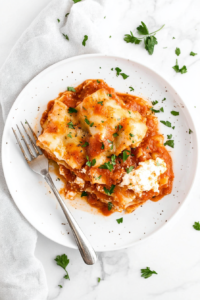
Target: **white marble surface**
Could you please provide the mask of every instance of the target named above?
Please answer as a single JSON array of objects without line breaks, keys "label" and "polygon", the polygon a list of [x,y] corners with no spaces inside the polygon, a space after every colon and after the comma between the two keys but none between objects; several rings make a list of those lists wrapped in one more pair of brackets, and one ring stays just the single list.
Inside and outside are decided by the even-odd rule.
[{"label": "white marble surface", "polygon": [[[99,254],[99,260],[95,266],[86,266],[82,261],[78,252],[56,244],[38,233],[38,240],[35,254],[42,263],[46,273],[49,290],[49,299],[55,299],[62,300],[66,299],[75,300],[127,299],[148,300],[152,299],[167,300],[177,300],[200,299],[200,232],[194,230],[192,226],[195,221],[200,221],[200,194],[199,189],[200,173],[198,172],[193,190],[187,205],[170,227],[151,239],[131,248],[114,252],[110,252]],[[158,1],[148,0],[137,0],[122,15],[120,32],[114,34],[122,36],[117,45],[119,53],[125,51],[130,58],[133,47],[138,47],[134,58],[164,73],[167,79],[173,83],[177,90],[187,103],[197,128],[200,128],[199,107],[200,98],[199,91],[200,69],[200,25],[199,18],[200,0],[162,0]],[[49,1],[45,0],[17,0],[0,0],[0,66],[2,65],[17,40],[30,23],[40,11]],[[152,25],[166,23],[166,28],[157,37],[159,43],[152,57],[141,46],[137,46],[123,42],[123,35],[136,27],[140,20]],[[63,280],[63,270],[55,265],[54,259],[57,255],[67,253],[70,260],[68,268],[71,281]],[[181,54],[178,59],[181,66],[185,64],[189,70],[187,74],[177,74],[172,70],[176,57],[174,51],[176,47],[181,48]],[[140,269],[148,266],[159,274],[147,279],[140,278]],[[138,16],[137,23],[134,19],[132,29],[127,25],[126,20],[131,18],[132,9],[138,10]],[[196,57],[189,56],[190,50],[198,53]],[[97,277],[101,277],[102,281],[97,284]],[[58,288],[58,284],[64,285],[62,289]],[[198,133],[200,139],[200,129]]]}]

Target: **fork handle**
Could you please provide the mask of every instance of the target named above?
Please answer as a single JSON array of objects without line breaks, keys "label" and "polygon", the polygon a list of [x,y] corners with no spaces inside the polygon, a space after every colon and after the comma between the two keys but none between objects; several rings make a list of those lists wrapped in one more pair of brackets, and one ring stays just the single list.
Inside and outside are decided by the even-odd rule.
[{"label": "fork handle", "polygon": [[91,265],[95,264],[97,260],[97,256],[94,250],[84,234],[78,225],[74,218],[65,204],[56,187],[54,184],[52,179],[49,173],[47,173],[43,176],[46,181],[52,190],[58,201],[72,230],[74,237],[80,252],[83,259],[86,264]]}]

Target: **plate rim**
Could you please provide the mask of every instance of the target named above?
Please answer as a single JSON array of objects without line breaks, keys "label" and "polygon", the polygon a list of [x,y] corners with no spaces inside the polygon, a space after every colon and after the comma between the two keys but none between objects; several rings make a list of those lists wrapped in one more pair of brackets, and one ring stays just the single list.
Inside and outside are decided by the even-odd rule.
[{"label": "plate rim", "polygon": [[66,246],[66,244],[61,242],[55,241],[52,237],[45,233],[41,232],[40,228],[27,219],[18,206],[15,200],[14,193],[11,192],[8,176],[7,178],[6,173],[6,169],[4,156],[5,150],[4,142],[6,137],[5,130],[8,126],[8,121],[11,114],[14,106],[23,93],[35,79],[51,69],[64,63],[73,61],[85,58],[100,57],[104,57],[125,60],[135,64],[139,65],[158,76],[160,79],[165,81],[168,85],[176,94],[181,100],[184,105],[184,111],[186,111],[189,116],[191,124],[193,125],[193,133],[195,148],[196,148],[195,155],[196,164],[192,176],[192,181],[187,193],[185,196],[183,201],[177,210],[169,217],[168,222],[163,224],[157,229],[146,237],[140,240],[129,243],[131,244],[119,246],[114,248],[110,247],[105,249],[105,248],[96,249],[94,248],[96,252],[102,252],[115,251],[135,246],[136,245],[145,241],[147,241],[156,235],[162,230],[169,227],[177,216],[182,212],[188,200],[194,185],[196,177],[199,158],[198,150],[199,146],[198,136],[196,131],[196,127],[194,123],[186,102],[184,100],[177,91],[174,86],[165,76],[162,72],[155,70],[139,61],[134,60],[126,58],[122,56],[112,55],[100,53],[95,53],[93,54],[86,54],[70,57],[53,64],[49,66],[40,72],[29,81],[23,88],[13,103],[6,118],[3,131],[2,138],[1,154],[3,174],[6,182],[7,187],[14,202],[20,212],[23,216],[38,232],[54,242],[63,246],[73,249],[78,249],[77,245],[70,245]]}]

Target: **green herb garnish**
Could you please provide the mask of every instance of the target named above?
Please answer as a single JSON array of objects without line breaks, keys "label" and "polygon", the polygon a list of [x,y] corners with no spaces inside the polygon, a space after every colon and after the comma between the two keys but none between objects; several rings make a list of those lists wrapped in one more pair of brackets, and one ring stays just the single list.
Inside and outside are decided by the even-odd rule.
[{"label": "green herb garnish", "polygon": [[198,54],[191,51],[190,54],[190,56],[194,56]]},{"label": "green herb garnish", "polygon": [[86,142],[81,146],[84,147],[89,146],[89,144],[90,143]]},{"label": "green herb garnish", "polygon": [[173,111],[171,111],[171,114],[174,116],[178,116],[179,114],[179,112]]},{"label": "green herb garnish", "polygon": [[146,279],[153,275],[154,274],[158,274],[154,271],[151,271],[149,267],[145,268],[147,269],[141,269],[141,277],[144,277]]},{"label": "green herb garnish", "polygon": [[134,166],[129,166],[131,167],[127,168],[126,169],[127,174],[129,174],[134,168]]},{"label": "green herb garnish", "polygon": [[74,126],[72,122],[71,121],[68,123],[67,124],[70,129],[74,129]]},{"label": "green herb garnish", "polygon": [[123,216],[122,218],[116,219],[116,220],[118,224],[123,223]]},{"label": "green herb garnish", "polygon": [[77,113],[77,110],[74,108],[70,107],[68,110],[69,113]]},{"label": "green herb garnish", "polygon": [[130,86],[130,88],[129,86],[130,91],[134,91],[134,88]]},{"label": "green herb garnish", "polygon": [[59,256],[61,255],[56,256],[56,258],[54,259],[57,263],[57,265],[64,269],[66,273],[67,274],[63,277],[66,279],[69,279],[70,281],[69,275],[66,269],[66,268],[70,261],[67,256],[68,255],[62,254],[64,255]]},{"label": "green herb garnish", "polygon": [[65,39],[69,40],[69,39],[68,35],[67,35],[63,33],[63,35],[65,38]]},{"label": "green herb garnish", "polygon": [[87,160],[86,165],[90,167],[91,167],[95,165],[96,163],[96,159],[94,159],[91,161],[89,161],[89,157],[87,155],[86,158]]},{"label": "green herb garnish", "polygon": [[114,192],[115,186],[116,185],[112,185],[110,189],[110,190],[105,187],[104,188],[105,193],[110,196],[112,196],[110,195]]},{"label": "green herb garnish", "polygon": [[195,222],[193,226],[194,229],[199,231],[200,229],[200,223],[199,222]]},{"label": "green herb garnish", "polygon": [[86,46],[86,41],[88,40],[88,36],[86,35],[84,35],[84,40],[83,38],[82,45],[85,46]]},{"label": "green herb garnish", "polygon": [[161,123],[168,127],[171,127],[171,123],[168,121],[160,121]]},{"label": "green herb garnish", "polygon": [[83,191],[81,194],[81,197],[88,196],[87,192]]},{"label": "green herb garnish", "polygon": [[113,205],[111,202],[108,202],[108,210],[110,211],[112,209]]},{"label": "green herb garnish", "polygon": [[168,145],[169,146],[172,148],[174,148],[174,140],[167,140],[164,144],[164,146]]},{"label": "green herb garnish", "polygon": [[73,87],[67,87],[67,91],[77,92],[76,91]]},{"label": "green herb garnish", "polygon": [[175,53],[178,57],[179,56],[181,52],[180,49],[181,48],[177,48],[175,49]]}]

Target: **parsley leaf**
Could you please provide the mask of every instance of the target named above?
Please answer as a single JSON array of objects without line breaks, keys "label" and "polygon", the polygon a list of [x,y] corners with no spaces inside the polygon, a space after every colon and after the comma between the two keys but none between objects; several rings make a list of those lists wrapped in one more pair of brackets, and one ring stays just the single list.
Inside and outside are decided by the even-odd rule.
[{"label": "parsley leaf", "polygon": [[157,104],[159,102],[156,100],[151,102],[153,103],[152,104],[153,106]]},{"label": "parsley leaf", "polygon": [[195,222],[193,226],[194,229],[199,231],[200,229],[200,223],[199,222]]},{"label": "parsley leaf", "polygon": [[102,144],[101,149],[104,149],[105,147],[103,143]]},{"label": "parsley leaf", "polygon": [[76,91],[73,87],[67,87],[67,91],[77,92]]},{"label": "parsley leaf", "polygon": [[190,128],[189,130],[189,134],[193,133],[193,132]]},{"label": "parsley leaf", "polygon": [[129,87],[130,91],[134,91],[134,88],[131,86]]},{"label": "parsley leaf", "polygon": [[141,21],[141,24],[143,25],[139,25],[137,28],[139,34],[144,35],[148,35],[149,33],[148,29],[144,22]]},{"label": "parsley leaf", "polygon": [[122,218],[116,219],[116,220],[118,224],[123,223],[123,216]]},{"label": "parsley leaf", "polygon": [[133,166],[128,167],[130,168],[126,168],[126,171],[128,175],[134,168]]},{"label": "parsley leaf", "polygon": [[89,146],[89,144],[90,143],[86,142],[81,146],[84,147]]},{"label": "parsley leaf", "polygon": [[87,39],[88,41],[88,36],[86,35],[84,35],[84,40],[83,38],[82,45],[85,46],[86,44]]},{"label": "parsley leaf", "polygon": [[74,126],[72,122],[71,121],[68,123],[67,124],[70,129],[74,129]]},{"label": "parsley leaf", "polygon": [[97,81],[98,85],[100,82],[98,79]]},{"label": "parsley leaf", "polygon": [[182,74],[187,73],[187,67],[185,65],[178,71]]},{"label": "parsley leaf", "polygon": [[99,177],[95,177],[96,180],[100,180],[102,176],[101,174]]},{"label": "parsley leaf", "polygon": [[110,144],[111,144],[110,150],[113,150],[113,141],[110,141],[108,138],[107,142]]},{"label": "parsley leaf", "polygon": [[87,124],[91,127],[93,127],[94,123],[94,122],[91,123],[87,118],[86,116],[84,120],[86,123]]},{"label": "parsley leaf", "polygon": [[114,192],[115,186],[116,185],[112,185],[110,189],[110,190],[105,187],[104,188],[105,193],[110,196],[112,196],[110,195]]},{"label": "parsley leaf", "polygon": [[114,137],[120,136],[117,134],[119,133],[114,133],[113,136]]},{"label": "parsley leaf", "polygon": [[65,38],[65,39],[69,40],[69,39],[68,35],[67,35],[63,33],[63,35]]},{"label": "parsley leaf", "polygon": [[61,288],[62,288],[62,285],[57,285]]},{"label": "parsley leaf", "polygon": [[136,38],[138,37],[133,36],[133,34],[130,30],[130,36],[129,34],[125,34],[124,39],[125,42],[130,43],[138,44],[143,40]]},{"label": "parsley leaf", "polygon": [[120,68],[116,67],[115,69],[117,73],[116,76],[120,76],[119,75],[122,70]]},{"label": "parsley leaf", "polygon": [[101,280],[101,278],[96,279],[98,280],[98,284]]},{"label": "parsley leaf", "polygon": [[120,130],[124,127],[122,125],[119,125],[119,130]]},{"label": "parsley leaf", "polygon": [[166,100],[166,98],[163,98],[162,102]]},{"label": "parsley leaf", "polygon": [[149,267],[145,268],[147,269],[141,269],[141,277],[144,277],[146,279],[150,277],[151,276],[153,275],[151,274],[158,274],[154,271],[151,271]]},{"label": "parsley leaf", "polygon": [[103,106],[103,101],[99,101],[99,102],[96,103],[99,104],[102,106]]},{"label": "parsley leaf", "polygon": [[70,279],[67,271],[66,268],[70,261],[67,256],[68,255],[62,254],[64,255],[59,256],[61,255],[56,256],[56,258],[54,259],[57,263],[57,265],[64,269],[67,275],[64,276],[65,279]]},{"label": "parsley leaf", "polygon": [[127,150],[124,150],[123,153],[122,157],[123,161],[124,163],[130,155],[131,154],[127,154]]},{"label": "parsley leaf", "polygon": [[160,121],[161,123],[168,127],[171,127],[171,123],[168,121]]},{"label": "parsley leaf", "polygon": [[113,164],[109,162],[105,162],[103,165],[99,166],[99,169],[107,169],[111,172],[113,169]]},{"label": "parsley leaf", "polygon": [[66,17],[70,14],[68,13],[64,16]]},{"label": "parsley leaf", "polygon": [[129,132],[130,137],[134,137],[134,134],[130,133]]},{"label": "parsley leaf", "polygon": [[89,161],[89,157],[87,156],[86,155],[87,160],[86,165],[90,167],[94,166],[96,163],[96,159],[94,159],[91,161]]},{"label": "parsley leaf", "polygon": [[[109,94],[108,92],[107,96],[112,97],[112,94]],[[121,74],[120,73],[120,75],[121,75]]]},{"label": "parsley leaf", "polygon": [[181,53],[180,48],[176,48],[175,51],[175,53],[178,57]]},{"label": "parsley leaf", "polygon": [[178,74],[179,70],[178,60],[176,58],[176,65],[172,67],[175,71],[176,72],[177,72]]},{"label": "parsley leaf", "polygon": [[82,0],[73,0],[74,3],[77,3],[81,1]]},{"label": "parsley leaf", "polygon": [[130,76],[125,74],[125,73],[120,73],[120,74],[123,78],[124,80],[128,78]]},{"label": "parsley leaf", "polygon": [[172,67],[175,71],[175,72],[180,73],[182,74],[187,73],[187,67],[185,65],[180,69],[178,64],[178,60],[176,60],[176,65]]},{"label": "parsley leaf", "polygon": [[164,112],[164,108],[162,106],[160,109],[160,112]]},{"label": "parsley leaf", "polygon": [[108,202],[108,210],[110,211],[112,209],[113,205],[111,202]]},{"label": "parsley leaf", "polygon": [[154,107],[151,107],[150,110],[155,113],[160,113],[160,110],[156,110],[152,108]]},{"label": "parsley leaf", "polygon": [[172,134],[166,136],[168,137],[166,138],[171,139],[172,138]]},{"label": "parsley leaf", "polygon": [[171,114],[175,116],[179,115],[179,112],[173,111],[171,111]]},{"label": "parsley leaf", "polygon": [[194,56],[198,54],[191,51],[190,54],[190,56]]},{"label": "parsley leaf", "polygon": [[155,36],[147,36],[149,37],[145,38],[144,42],[145,44],[145,49],[150,53],[148,54],[152,55],[154,51],[154,47],[157,43],[158,44],[157,40]]},{"label": "parsley leaf", "polygon": [[60,22],[60,19],[57,19],[58,23]]},{"label": "parsley leaf", "polygon": [[83,191],[81,194],[81,197],[88,196],[87,192]]},{"label": "parsley leaf", "polygon": [[164,146],[168,145],[169,147],[174,148],[174,140],[167,140],[164,144]]},{"label": "parsley leaf", "polygon": [[77,110],[74,108],[70,107],[68,110],[69,113],[77,113]]},{"label": "parsley leaf", "polygon": [[72,137],[71,133],[70,133],[66,135],[70,138],[72,138]]}]

